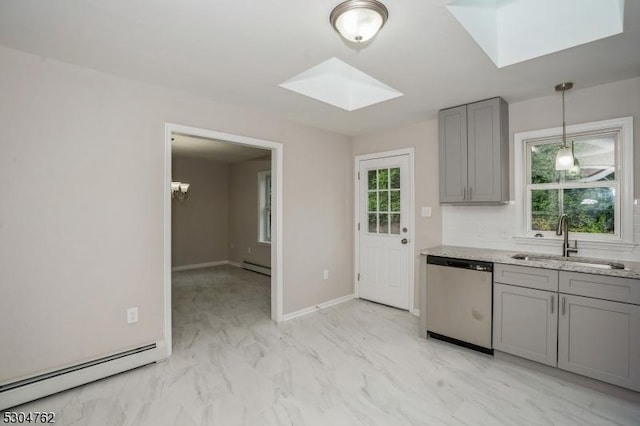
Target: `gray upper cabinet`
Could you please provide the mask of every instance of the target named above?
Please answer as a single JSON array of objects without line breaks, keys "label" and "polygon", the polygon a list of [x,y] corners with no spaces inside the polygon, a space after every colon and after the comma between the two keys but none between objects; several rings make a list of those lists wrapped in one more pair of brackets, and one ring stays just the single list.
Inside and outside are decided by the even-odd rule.
[{"label": "gray upper cabinet", "polygon": [[440,203],[462,202],[466,199],[467,177],[467,105],[461,106],[440,111],[439,116],[439,150],[440,184]]},{"label": "gray upper cabinet", "polygon": [[508,175],[509,162],[508,125],[508,106],[502,98],[491,99],[440,111],[439,118],[440,203],[479,204],[498,204],[507,202],[509,198]]}]

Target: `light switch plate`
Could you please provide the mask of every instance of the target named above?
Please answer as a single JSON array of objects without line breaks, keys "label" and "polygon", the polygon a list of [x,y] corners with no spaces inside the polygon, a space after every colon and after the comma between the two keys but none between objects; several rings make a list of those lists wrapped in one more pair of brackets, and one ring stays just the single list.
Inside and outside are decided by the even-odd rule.
[{"label": "light switch plate", "polygon": [[422,207],[421,210],[421,216],[424,217],[431,217],[432,213],[432,208],[430,207]]}]

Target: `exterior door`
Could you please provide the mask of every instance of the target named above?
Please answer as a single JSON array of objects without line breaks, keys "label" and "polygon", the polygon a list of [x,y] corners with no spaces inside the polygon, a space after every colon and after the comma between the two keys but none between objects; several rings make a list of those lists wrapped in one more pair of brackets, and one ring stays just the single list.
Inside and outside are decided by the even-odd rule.
[{"label": "exterior door", "polygon": [[360,161],[359,168],[359,297],[365,299],[408,310],[410,299],[410,259],[409,228],[410,224],[409,209],[410,194],[409,167],[409,155],[394,156]]}]

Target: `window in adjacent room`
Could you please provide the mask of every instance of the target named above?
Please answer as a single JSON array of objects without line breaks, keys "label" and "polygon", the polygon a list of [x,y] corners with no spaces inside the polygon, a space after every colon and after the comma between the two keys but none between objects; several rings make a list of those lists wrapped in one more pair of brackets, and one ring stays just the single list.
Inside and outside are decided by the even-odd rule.
[{"label": "window in adjacent room", "polygon": [[258,241],[264,243],[271,243],[271,233],[272,193],[272,185],[271,172],[268,171],[258,173],[258,200],[259,204],[258,215],[258,221],[259,225],[258,234]]},{"label": "window in adjacent room", "polygon": [[617,242],[632,241],[633,170],[632,161],[632,120],[627,118],[568,127],[567,146],[573,151],[574,165],[570,170],[555,170],[555,161],[558,150],[563,147],[562,138],[554,129],[516,134],[516,144],[523,149],[516,162],[516,173],[523,175],[522,198],[524,216],[521,220],[525,237],[545,237],[554,238],[559,216],[567,213],[569,220],[569,230],[573,238],[589,241]]}]

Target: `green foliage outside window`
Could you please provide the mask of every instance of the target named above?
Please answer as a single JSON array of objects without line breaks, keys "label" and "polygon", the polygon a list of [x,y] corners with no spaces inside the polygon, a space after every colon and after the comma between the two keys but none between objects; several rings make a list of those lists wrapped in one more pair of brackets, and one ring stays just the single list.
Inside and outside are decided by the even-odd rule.
[{"label": "green foliage outside window", "polygon": [[[605,182],[611,182],[615,177],[613,159],[613,155],[605,156],[580,157],[580,152],[588,152],[589,146],[587,142],[583,146],[576,144],[577,149],[574,153],[577,160],[575,169],[568,171],[555,171],[555,160],[557,152],[562,146],[560,142],[529,145],[530,165],[530,177],[531,227],[532,231],[555,231],[560,214],[567,214],[569,218],[569,230],[573,232],[603,234],[615,234],[615,221],[616,195],[615,186],[601,186]],[[598,139],[598,148],[602,149],[603,141]],[[613,151],[613,140],[611,140],[611,150]]]}]

